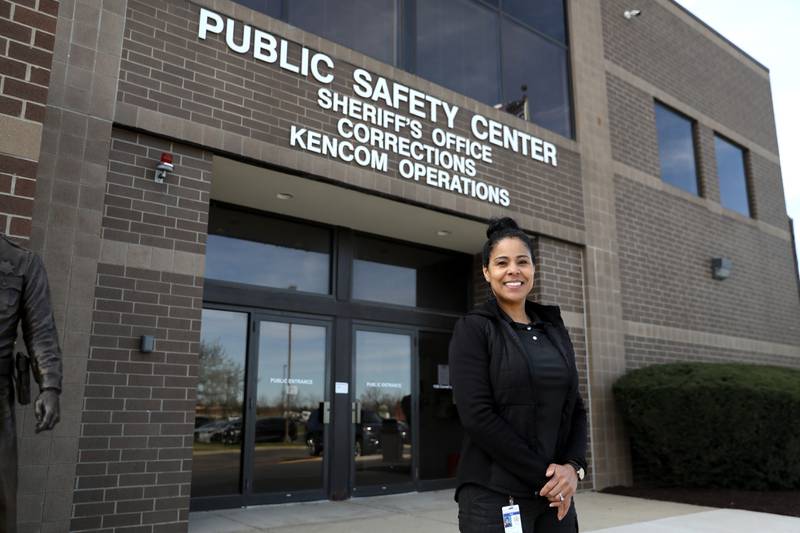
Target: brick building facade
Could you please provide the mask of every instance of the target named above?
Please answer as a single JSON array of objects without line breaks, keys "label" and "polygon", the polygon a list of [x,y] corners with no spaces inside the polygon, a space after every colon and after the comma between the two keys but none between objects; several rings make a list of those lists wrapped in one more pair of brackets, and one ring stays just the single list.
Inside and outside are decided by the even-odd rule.
[{"label": "brick building facade", "polygon": [[[349,461],[360,429],[353,429],[358,331],[404,335],[413,340],[409,399],[414,415],[391,414],[408,426],[409,475],[395,486],[415,490],[452,486],[452,453],[441,455],[441,473],[426,478],[427,410],[434,403],[433,420],[447,420],[446,387],[429,392],[422,375],[441,364],[441,343],[459,312],[372,305],[353,297],[351,261],[360,259],[362,235],[379,236],[388,247],[412,245],[427,253],[450,252],[470,270],[455,291],[471,305],[488,298],[478,259],[486,219],[508,214],[536,238],[536,300],[560,305],[578,355],[582,393],[590,411],[590,470],[584,489],[628,483],[632,475],[626,437],[610,393],[614,380],[630,368],[677,360],[742,361],[800,367],[800,295],[783,192],[768,70],[673,2],[565,1],[573,136],[562,135],[230,0],[0,0],[0,229],[41,254],[47,267],[66,366],[61,422],[52,433],[34,435],[32,410],[19,408],[21,531],[186,531],[189,509],[391,492],[392,483],[361,483],[370,454]],[[315,152],[309,139],[293,145],[293,126],[337,138],[343,113],[322,107],[317,99],[323,87],[351,97],[360,70],[459,109],[450,125],[440,105],[438,116],[376,103],[377,108],[416,117],[429,145],[435,129],[474,141],[476,115],[556,150],[557,163],[482,141],[492,148],[491,162],[475,158],[476,180],[508,192],[508,205],[427,183],[403,176],[401,155],[389,149],[384,170]],[[252,441],[260,401],[253,365],[267,337],[265,325],[290,325],[305,326],[325,329],[324,397],[330,416],[324,455],[312,459],[319,469],[319,488],[308,492],[278,484],[256,495],[260,475],[253,463],[274,448]],[[265,289],[207,277],[214,246],[227,231],[252,231],[210,225],[227,210],[264,218],[263,228],[289,221],[329,233],[330,285],[323,297],[296,290]],[[245,317],[238,449],[211,442],[198,453],[197,420],[216,411],[198,408],[208,374],[200,355],[206,347],[207,309]],[[662,180],[655,101],[691,118],[699,194],[689,193]],[[714,145],[717,134],[743,148],[751,216],[723,207]],[[212,457],[235,457],[236,490],[201,498],[198,477]],[[286,53],[270,62],[253,54],[255,38],[268,33]],[[324,83],[300,66],[318,52],[333,61],[316,65],[333,79]],[[712,279],[711,258],[728,257],[734,266],[729,280]],[[200,34],[205,9],[233,28]],[[160,184],[153,176],[162,153],[171,154],[174,168]],[[290,367],[284,370],[283,424],[294,424],[286,410]],[[422,358],[428,333],[439,348],[427,364]],[[141,351],[142,337],[153,337],[153,351]],[[233,50],[248,38],[252,44],[244,53]],[[622,13],[637,7],[642,15],[628,19]],[[301,429],[311,415],[306,411],[296,421]]]}]

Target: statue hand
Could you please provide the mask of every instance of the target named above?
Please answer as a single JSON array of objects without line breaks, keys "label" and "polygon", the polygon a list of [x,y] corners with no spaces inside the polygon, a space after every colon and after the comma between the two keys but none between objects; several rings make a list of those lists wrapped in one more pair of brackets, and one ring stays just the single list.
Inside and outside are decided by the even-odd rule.
[{"label": "statue hand", "polygon": [[59,420],[60,414],[59,393],[54,390],[46,389],[41,391],[34,404],[34,411],[37,422],[35,429],[36,433],[46,430],[51,430]]}]

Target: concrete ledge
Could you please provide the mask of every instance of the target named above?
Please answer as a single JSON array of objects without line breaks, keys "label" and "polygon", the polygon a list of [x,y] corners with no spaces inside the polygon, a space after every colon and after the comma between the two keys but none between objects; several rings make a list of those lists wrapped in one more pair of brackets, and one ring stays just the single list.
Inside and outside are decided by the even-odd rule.
[{"label": "concrete ledge", "polygon": [[101,242],[101,249],[99,263],[138,268],[164,272],[176,273],[197,276],[204,276],[205,255],[153,247],[104,239]]},{"label": "concrete ledge", "polygon": [[760,220],[750,218],[726,208],[714,201],[695,195],[664,182],[659,176],[655,176],[615,160],[613,164],[615,174],[652,188],[672,195],[694,204],[704,207],[713,213],[727,217],[737,222],[745,224],[784,241],[791,242],[791,236],[788,230],[784,230]]}]

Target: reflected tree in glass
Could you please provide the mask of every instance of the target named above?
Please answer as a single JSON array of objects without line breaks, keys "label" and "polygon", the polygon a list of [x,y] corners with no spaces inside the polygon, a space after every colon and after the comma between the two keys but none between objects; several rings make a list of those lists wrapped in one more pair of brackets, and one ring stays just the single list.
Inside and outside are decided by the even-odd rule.
[{"label": "reflected tree in glass", "polygon": [[199,374],[196,407],[196,427],[194,431],[192,482],[192,495],[196,497],[234,494],[240,492],[241,440],[235,437],[241,430],[243,410],[245,366],[247,335],[247,315],[243,313],[204,309],[202,313],[201,338],[199,349]]}]

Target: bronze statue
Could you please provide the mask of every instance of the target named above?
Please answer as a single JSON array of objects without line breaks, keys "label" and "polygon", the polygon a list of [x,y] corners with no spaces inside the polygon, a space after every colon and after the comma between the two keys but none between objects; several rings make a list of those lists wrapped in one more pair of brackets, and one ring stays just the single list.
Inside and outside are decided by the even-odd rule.
[{"label": "bronze statue", "polygon": [[[30,251],[14,243],[0,233],[0,533],[12,533],[16,531],[17,465],[17,450],[14,407],[15,387],[19,403],[28,403],[30,396],[30,367],[41,391],[34,404],[37,432],[52,429],[59,420],[59,398],[62,382],[61,352],[51,306],[47,276],[41,259]],[[21,322],[24,342],[30,357],[20,353],[14,359],[14,349],[18,326]]]}]

